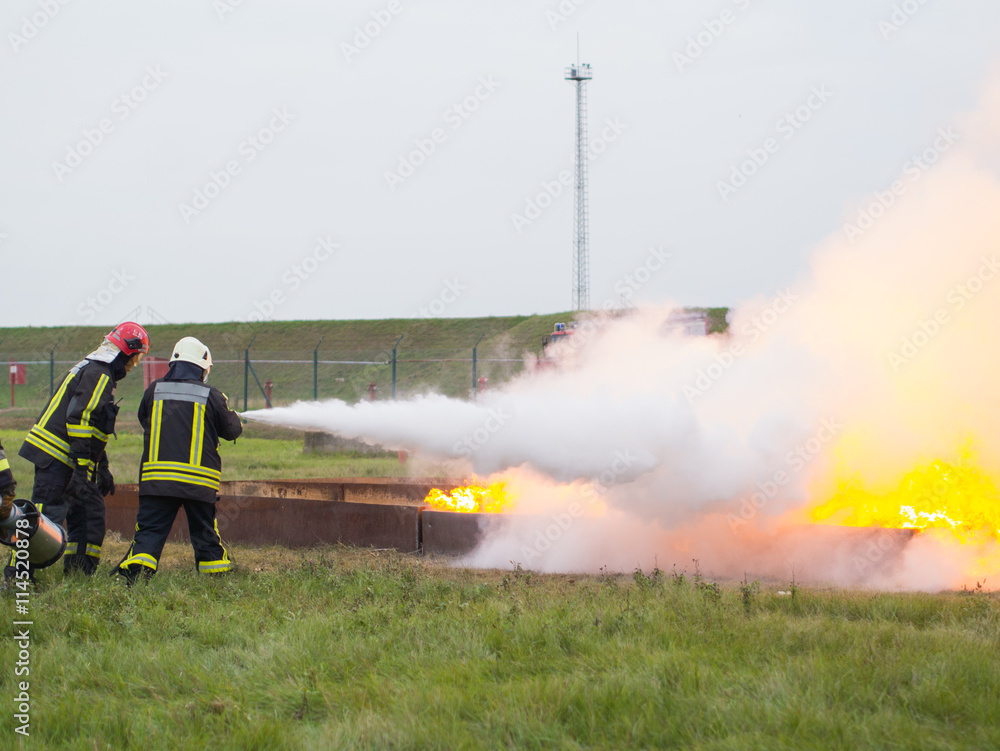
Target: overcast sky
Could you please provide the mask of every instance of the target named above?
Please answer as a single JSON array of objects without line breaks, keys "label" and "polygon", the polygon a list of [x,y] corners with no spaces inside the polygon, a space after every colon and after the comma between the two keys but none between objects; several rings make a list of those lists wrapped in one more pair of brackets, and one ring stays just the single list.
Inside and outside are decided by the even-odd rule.
[{"label": "overcast sky", "polygon": [[[576,32],[595,75],[588,88],[591,137],[591,304],[619,303],[632,275],[635,301],[725,306],[787,286],[807,270],[812,247],[841,228],[857,205],[888,186],[963,113],[973,109],[1000,56],[1000,4],[993,0],[850,0],[816,3],[798,0],[538,1],[377,0],[366,2],[231,0],[5,0],[0,24],[0,253],[3,259],[3,325],[113,324],[134,309],[169,322],[528,314],[569,310],[571,303],[572,197],[559,175],[572,169],[575,98],[562,69],[576,58]],[[733,169],[754,173],[743,182]]]}]

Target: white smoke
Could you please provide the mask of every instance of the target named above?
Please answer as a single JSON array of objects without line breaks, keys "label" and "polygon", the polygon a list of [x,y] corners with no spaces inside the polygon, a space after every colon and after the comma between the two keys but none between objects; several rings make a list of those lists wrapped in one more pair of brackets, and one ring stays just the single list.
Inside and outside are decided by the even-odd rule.
[{"label": "white smoke", "polygon": [[[542,570],[562,571],[681,564],[697,557],[705,568],[732,577],[752,565],[767,575],[786,576],[794,566],[808,578],[900,588],[933,588],[955,583],[955,557],[929,537],[880,552],[865,536],[788,526],[797,511],[828,496],[846,475],[863,479],[871,488],[890,487],[914,466],[934,460],[957,461],[963,445],[973,440],[979,465],[990,477],[1000,477],[1000,402],[995,393],[1000,354],[994,330],[1000,315],[1000,183],[983,165],[979,143],[997,133],[997,107],[988,102],[984,114],[967,122],[964,140],[912,183],[860,233],[838,233],[818,247],[808,279],[737,306],[728,335],[689,339],[662,329],[672,305],[644,308],[619,317],[594,316],[554,352],[558,367],[524,375],[473,402],[430,395],[397,402],[308,403],[247,414],[253,420],[330,432],[387,446],[465,461],[476,474],[507,473],[519,490],[518,516],[493,533],[466,561],[479,566],[503,566],[513,559]],[[859,211],[849,210],[844,223],[858,223]]]}]

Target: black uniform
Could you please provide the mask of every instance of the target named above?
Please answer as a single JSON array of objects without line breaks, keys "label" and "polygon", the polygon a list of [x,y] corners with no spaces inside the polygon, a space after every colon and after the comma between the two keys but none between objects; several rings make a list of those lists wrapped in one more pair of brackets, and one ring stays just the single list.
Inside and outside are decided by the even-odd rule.
[{"label": "black uniform", "polygon": [[228,572],[232,566],[219,534],[215,514],[215,504],[221,478],[221,459],[218,452],[219,439],[234,440],[243,432],[238,414],[230,410],[224,393],[201,382],[202,368],[187,362],[173,362],[167,376],[150,384],[139,407],[138,418],[144,429],[144,450],[140,472],[139,507],[135,539],[117,571],[132,581],[140,572],[149,575],[155,573],[163,547],[178,511],[183,505],[187,518],[198,571],[204,573]]},{"label": "black uniform", "polygon": [[4,496],[13,495],[16,490],[16,482],[11,471],[9,463],[3,449],[2,443],[0,443],[0,496]]},{"label": "black uniform", "polygon": [[[99,465],[107,465],[106,444],[114,429],[117,412],[114,397],[116,382],[126,375],[125,363],[128,358],[121,354],[110,362],[87,359],[80,361],[71,369],[45,407],[20,449],[19,455],[35,465],[35,480],[31,500],[50,520],[67,528],[67,543],[64,560],[65,570],[78,568],[89,574],[98,566],[105,533],[105,501],[93,479]],[[67,487],[77,468],[87,473],[87,480],[68,494]]]}]

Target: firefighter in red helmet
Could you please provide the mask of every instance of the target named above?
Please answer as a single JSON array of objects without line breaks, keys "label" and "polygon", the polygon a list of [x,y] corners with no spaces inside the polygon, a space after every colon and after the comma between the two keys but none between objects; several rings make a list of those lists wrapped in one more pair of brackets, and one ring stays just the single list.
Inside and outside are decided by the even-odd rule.
[{"label": "firefighter in red helmet", "polygon": [[9,463],[4,452],[2,444],[0,444],[0,521],[8,519],[12,509],[17,485],[10,468]]},{"label": "firefighter in red helmet", "polygon": [[[98,567],[105,532],[105,496],[114,493],[114,479],[109,469],[106,447],[109,436],[113,433],[118,409],[114,399],[116,384],[149,352],[149,336],[138,323],[126,322],[114,327],[97,349],[70,369],[43,410],[19,451],[19,455],[35,465],[35,478],[31,501],[48,517],[68,530],[63,570],[80,570],[89,575]],[[13,576],[13,565],[5,567],[5,579]]]}]

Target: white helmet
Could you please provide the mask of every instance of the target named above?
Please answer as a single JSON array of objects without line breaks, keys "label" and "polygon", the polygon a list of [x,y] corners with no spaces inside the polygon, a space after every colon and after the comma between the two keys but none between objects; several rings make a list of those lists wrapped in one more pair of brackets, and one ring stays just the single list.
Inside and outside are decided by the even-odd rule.
[{"label": "white helmet", "polygon": [[210,350],[199,339],[192,337],[184,337],[176,343],[171,356],[171,362],[178,361],[190,362],[204,369],[202,380],[206,380],[212,365],[212,358]]}]

